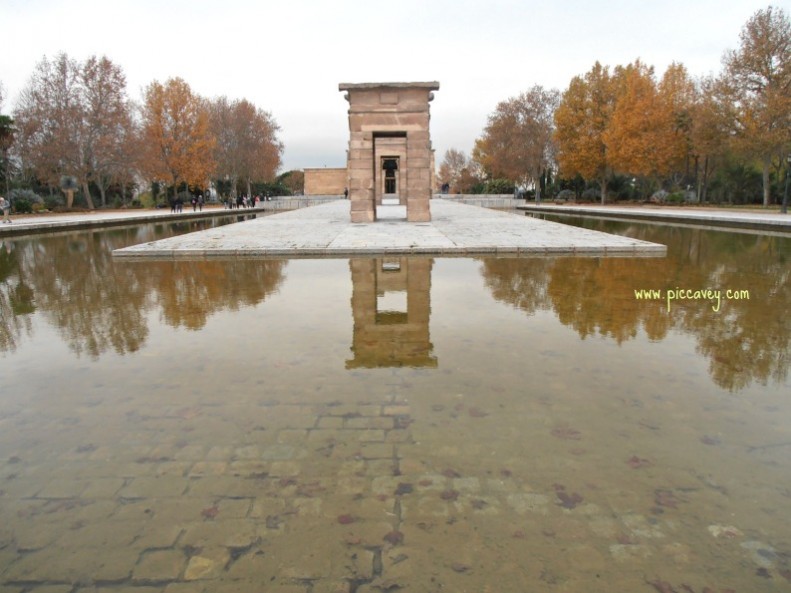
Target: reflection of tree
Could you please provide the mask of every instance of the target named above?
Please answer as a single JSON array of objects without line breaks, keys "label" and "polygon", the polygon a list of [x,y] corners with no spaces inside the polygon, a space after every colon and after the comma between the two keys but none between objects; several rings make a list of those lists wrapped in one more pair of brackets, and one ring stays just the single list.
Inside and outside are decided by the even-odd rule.
[{"label": "reflection of tree", "polygon": [[518,258],[483,259],[485,284],[491,291],[496,300],[507,302],[531,315],[540,310],[550,309],[550,305],[547,295],[548,271],[555,263],[553,259],[541,258],[522,259]]},{"label": "reflection of tree", "polygon": [[[716,384],[726,389],[741,389],[753,381],[784,380],[788,372],[791,347],[791,323],[786,313],[791,307],[790,273],[787,260],[791,251],[791,240],[752,234],[734,234],[691,228],[606,223],[602,221],[586,221],[584,226],[607,230],[615,230],[635,238],[668,244],[668,256],[664,258],[634,258],[484,259],[482,272],[494,297],[529,313],[551,308],[562,323],[575,329],[582,338],[597,334],[611,338],[619,344],[636,336],[640,328],[650,340],[661,340],[673,328],[695,335],[699,352],[710,360],[710,375]],[[751,299],[722,301],[720,310],[715,312],[708,301],[674,301],[669,312],[666,300],[637,300],[633,291],[641,289],[748,289]]]},{"label": "reflection of tree", "polygon": [[138,350],[147,337],[148,331],[145,320],[146,287],[140,283],[130,270],[113,266],[111,251],[118,243],[123,244],[124,233],[86,233],[49,237],[20,245],[20,264],[29,278],[39,307],[74,352],[95,357],[111,348],[120,354]]},{"label": "reflection of tree", "polygon": [[512,258],[508,259],[487,259],[483,261],[485,281],[496,299],[508,302],[530,314],[540,310],[553,310],[561,323],[575,329],[582,338],[597,334],[613,338],[619,343],[634,337],[641,325],[650,339],[661,339],[668,331],[668,319],[657,302],[649,302],[652,306],[647,308],[635,301],[633,287],[642,286],[651,287],[657,271],[646,268],[659,264],[666,265],[664,260],[627,259],[621,258],[566,258],[552,259],[538,258],[530,259]]},{"label": "reflection of tree", "polygon": [[727,249],[717,249],[717,261],[710,264],[709,283],[715,287],[750,290],[750,300],[731,300],[723,303],[720,313],[716,314],[705,308],[696,308],[696,314],[682,317],[679,325],[685,330],[695,334],[698,339],[698,351],[708,358],[710,372],[716,384],[731,390],[741,389],[755,380],[765,384],[771,379],[779,382],[785,380],[789,368],[791,349],[791,323],[787,314],[791,307],[791,273],[787,262],[791,249],[791,241],[774,237],[743,235],[728,241]]},{"label": "reflection of tree", "polygon": [[221,310],[236,310],[241,306],[255,305],[277,291],[283,279],[284,260],[247,260],[216,261],[179,261],[132,263],[130,267],[137,267],[152,289],[156,302],[161,306],[165,320],[174,327],[184,326],[189,329],[199,329],[205,325],[210,315]]},{"label": "reflection of tree", "polygon": [[160,225],[146,225],[119,229],[48,236],[16,242],[14,252],[0,256],[0,309],[2,316],[0,327],[0,351],[15,349],[23,329],[30,331],[30,316],[25,314],[37,310],[54,325],[73,352],[96,357],[110,349],[120,354],[137,351],[148,337],[146,311],[159,304],[168,323],[195,329],[202,327],[213,312],[258,303],[274,292],[282,281],[283,261],[248,260],[200,262],[114,262],[111,253],[114,249],[154,239],[163,233]]},{"label": "reflection of tree", "polygon": [[651,287],[658,276],[655,266],[663,264],[662,260],[614,259],[588,259],[569,258],[558,260],[552,270],[547,294],[560,321],[576,330],[582,338],[597,334],[612,338],[618,343],[634,338],[639,328],[643,326],[648,336],[655,340],[663,339],[667,332],[669,319],[660,302],[651,302],[651,306],[645,307],[634,298],[634,287]]},{"label": "reflection of tree", "polygon": [[18,272],[18,266],[15,251],[10,242],[5,244],[0,243],[0,352],[12,351],[16,349],[23,333],[30,335],[32,326],[30,314],[35,311],[32,291]]}]

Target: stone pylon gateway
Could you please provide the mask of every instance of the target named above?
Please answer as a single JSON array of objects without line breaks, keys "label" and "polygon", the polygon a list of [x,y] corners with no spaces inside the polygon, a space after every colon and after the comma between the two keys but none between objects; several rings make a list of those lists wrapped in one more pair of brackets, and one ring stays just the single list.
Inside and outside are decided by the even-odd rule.
[{"label": "stone pylon gateway", "polygon": [[429,102],[434,98],[433,91],[440,89],[438,82],[396,83],[341,83],[338,90],[346,92],[346,98],[349,103],[349,120],[350,136],[347,165],[351,211],[351,221],[355,223],[372,222],[376,220],[376,206],[385,203],[405,205],[409,222],[427,222],[431,220],[430,201],[432,191],[433,159],[429,130]]}]

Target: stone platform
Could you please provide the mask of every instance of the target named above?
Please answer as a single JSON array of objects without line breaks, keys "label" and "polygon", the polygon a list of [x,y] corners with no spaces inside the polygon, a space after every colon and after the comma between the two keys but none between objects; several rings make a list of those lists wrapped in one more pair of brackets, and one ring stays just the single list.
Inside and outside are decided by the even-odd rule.
[{"label": "stone platform", "polygon": [[[359,255],[442,255],[519,254],[542,255],[570,254],[597,255],[665,256],[666,246],[507,213],[435,199],[431,201],[432,222],[407,223],[398,207],[379,208],[380,218],[376,223],[350,223],[349,201],[342,200],[289,212],[266,216],[247,221],[120,249],[113,252],[115,257],[148,258],[170,258],[223,256],[344,257]],[[386,218],[391,209],[393,218]]]}]

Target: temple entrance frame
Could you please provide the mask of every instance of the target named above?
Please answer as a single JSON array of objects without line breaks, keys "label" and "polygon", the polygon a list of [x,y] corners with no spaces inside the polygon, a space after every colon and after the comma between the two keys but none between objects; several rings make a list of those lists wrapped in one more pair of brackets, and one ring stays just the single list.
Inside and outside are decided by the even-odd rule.
[{"label": "temple entrance frame", "polygon": [[[414,83],[340,83],[339,90],[346,91],[346,98],[349,103],[349,123],[350,135],[347,166],[352,223],[372,222],[376,221],[376,206],[381,205],[383,195],[398,199],[398,203],[406,206],[407,220],[411,222],[430,222],[430,201],[433,178],[433,158],[429,130],[429,104],[433,97],[433,91],[439,89],[438,82],[418,82]],[[396,168],[385,169],[385,163],[394,163]]]}]

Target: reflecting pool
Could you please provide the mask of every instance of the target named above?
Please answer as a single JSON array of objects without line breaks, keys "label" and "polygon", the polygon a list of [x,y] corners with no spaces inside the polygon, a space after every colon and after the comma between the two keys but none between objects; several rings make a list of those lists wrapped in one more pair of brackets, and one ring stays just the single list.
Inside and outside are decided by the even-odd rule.
[{"label": "reflecting pool", "polygon": [[791,238],[580,218],[575,223],[669,245],[667,258],[518,258],[238,259],[199,261],[112,261],[111,250],[199,228],[159,225],[3,240],[0,264],[0,593],[253,592],[510,591],[709,593],[789,590],[791,583],[791,400],[789,393]]}]

